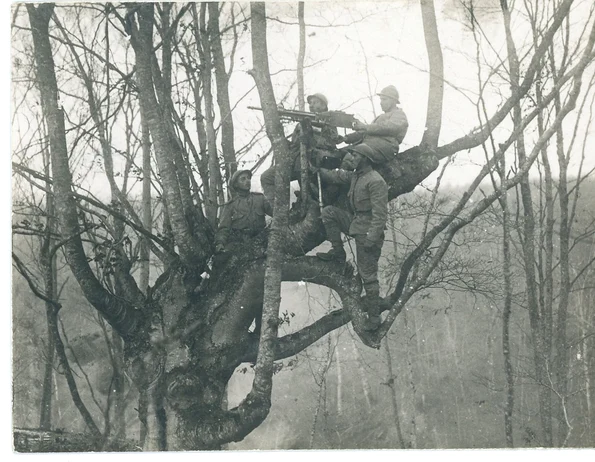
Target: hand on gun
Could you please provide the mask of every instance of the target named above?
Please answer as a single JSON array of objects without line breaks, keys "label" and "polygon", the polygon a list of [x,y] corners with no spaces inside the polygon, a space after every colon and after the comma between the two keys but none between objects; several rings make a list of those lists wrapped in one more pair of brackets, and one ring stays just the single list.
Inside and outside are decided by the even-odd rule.
[{"label": "hand on gun", "polygon": [[315,164],[310,163],[309,166],[309,172],[314,175],[318,174],[320,171],[320,167],[313,165]]},{"label": "hand on gun", "polygon": [[355,120],[352,127],[352,128],[357,131],[365,131],[367,126],[362,122],[356,119]]},{"label": "hand on gun", "polygon": [[355,143],[362,140],[363,134],[360,132],[353,132],[348,134],[343,137],[345,143],[350,144]]}]

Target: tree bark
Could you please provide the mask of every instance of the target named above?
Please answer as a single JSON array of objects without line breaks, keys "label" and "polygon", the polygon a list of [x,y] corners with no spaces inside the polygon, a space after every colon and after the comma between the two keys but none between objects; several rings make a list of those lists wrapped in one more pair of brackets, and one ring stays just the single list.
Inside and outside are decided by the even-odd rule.
[{"label": "tree bark", "polygon": [[59,105],[58,90],[51,47],[49,39],[49,21],[53,11],[54,4],[44,4],[37,7],[27,4],[34,46],[34,54],[37,70],[37,82],[40,90],[42,111],[48,127],[51,160],[57,215],[61,233],[67,239],[64,245],[67,261],[85,296],[90,302],[121,335],[129,335],[137,329],[140,321],[137,313],[124,302],[112,296],[102,287],[89,266],[82,244],[75,200],[72,191],[72,176],[69,169],[63,109]]},{"label": "tree bark", "polygon": [[144,114],[152,136],[155,155],[163,184],[163,195],[166,203],[169,220],[174,239],[179,248],[181,261],[189,268],[193,268],[193,274],[200,274],[206,262],[207,254],[210,254],[211,244],[203,222],[191,229],[185,214],[175,163],[170,154],[170,137],[168,133],[168,123],[164,118],[163,110],[158,103],[155,93],[152,68],[154,59],[153,44],[154,3],[143,3],[134,8],[129,7],[129,15],[132,19],[136,13],[138,17],[139,26],[131,22],[131,32],[130,41],[135,52],[137,69],[136,73],[139,90],[140,107]]},{"label": "tree bark", "polygon": [[423,26],[429,65],[429,87],[425,131],[420,145],[426,149],[434,149],[438,146],[438,142],[441,128],[444,82],[443,59],[441,47],[436,20],[434,0],[420,0]]},{"label": "tree bark", "polygon": [[209,196],[205,198],[207,218],[212,227],[216,227],[217,222],[218,202],[218,197],[219,193],[222,189],[219,160],[218,156],[216,134],[214,126],[214,115],[212,87],[212,58],[209,43],[209,37],[206,28],[206,11],[207,5],[203,3],[199,15],[197,15],[196,6],[192,5],[193,13],[195,20],[195,35],[201,61],[201,73],[203,89],[203,96],[205,107],[204,111],[207,143]]},{"label": "tree bark", "polygon": [[[55,241],[52,237],[55,231],[55,208],[53,194],[48,194],[46,198],[46,212],[45,235],[41,239],[41,249],[40,253],[41,265],[43,276],[45,297],[50,300],[58,300],[57,291],[57,277],[56,254],[52,250]],[[45,355],[45,365],[42,388],[42,395],[40,409],[40,421],[39,428],[43,430],[51,430],[52,418],[53,376],[55,363],[55,339],[52,331],[50,327],[55,308],[51,302],[45,301],[48,340]],[[45,174],[49,178],[50,161],[49,156],[44,149],[44,160]],[[46,180],[46,188],[51,191],[51,184]]]},{"label": "tree bark", "polygon": [[[178,429],[189,449],[218,449],[222,443],[241,439],[265,420],[270,407],[273,361],[300,351],[338,327],[352,321],[356,331],[367,345],[379,347],[379,338],[358,331],[359,318],[364,316],[360,304],[361,282],[352,274],[346,274],[345,267],[326,263],[303,255],[325,239],[316,206],[310,208],[304,220],[291,223],[287,214],[289,202],[287,162],[287,148],[277,115],[267,59],[265,4],[252,4],[252,38],[255,78],[264,111],[267,131],[278,163],[274,217],[265,260],[262,250],[266,242],[252,242],[231,258],[237,265],[231,263],[223,268],[225,274],[213,279],[205,289],[190,285],[185,278],[195,276],[211,256],[211,236],[201,222],[198,230],[186,215],[188,194],[182,199],[180,190],[189,187],[181,182],[178,165],[170,159],[171,124],[155,94],[157,73],[152,34],[154,6],[149,4],[129,6],[131,40],[136,54],[138,86],[141,108],[151,132],[168,215],[164,228],[170,225],[182,262],[173,261],[149,292],[147,316],[141,318],[143,324],[138,335],[128,335],[126,348],[135,352],[129,359],[129,370],[137,367],[148,372],[134,380],[148,393],[146,427],[148,448],[165,449],[165,404],[170,405],[180,423]],[[330,313],[298,332],[279,338],[277,330],[281,280],[296,281],[308,280],[334,289],[343,302],[343,308]],[[390,313],[393,321],[418,286],[410,291],[406,265],[418,260],[441,234],[445,238],[433,250],[438,260],[443,256],[457,231],[487,209],[498,196],[490,195],[471,208],[467,202],[473,188],[453,210],[453,215],[425,235],[422,244],[409,256],[405,256],[402,275],[394,292],[395,309]],[[385,172],[390,188],[391,199],[411,190],[437,168],[437,157],[418,148],[399,154],[398,159],[388,164]],[[229,410],[221,409],[226,384],[238,364],[243,360],[256,362],[256,374],[252,391],[238,407]],[[248,333],[248,327],[264,305],[261,337]],[[573,87],[567,105],[559,112],[554,125],[559,123],[572,107]],[[428,280],[432,267],[422,265],[416,285]],[[536,144],[538,150],[552,134],[547,129]],[[531,153],[520,174],[525,174],[535,158]],[[242,260],[247,254],[261,250],[257,258]],[[568,79],[576,77],[575,86],[580,87],[580,75],[572,74]],[[478,139],[472,134],[463,143],[473,143]],[[510,183],[520,182],[518,175]],[[133,21],[139,17],[139,28]],[[522,122],[530,123],[528,115]]]},{"label": "tree bark", "polygon": [[272,144],[276,166],[275,185],[275,194],[272,225],[267,248],[267,259],[265,275],[261,331],[253,388],[250,394],[261,401],[269,410],[272,387],[274,348],[277,339],[279,312],[284,240],[284,232],[288,225],[290,156],[287,141],[280,123],[269,70],[266,27],[266,7],[264,3],[251,3],[251,15],[253,66],[252,74],[256,83],[264,115],[267,134]]},{"label": "tree bark", "polygon": [[209,15],[208,26],[215,73],[217,99],[221,122],[221,145],[227,181],[229,181],[237,169],[237,164],[234,143],[234,128],[233,119],[228,90],[229,78],[226,70],[224,54],[221,41],[221,33],[219,23],[219,8],[220,4],[217,2],[209,2],[208,7]]}]

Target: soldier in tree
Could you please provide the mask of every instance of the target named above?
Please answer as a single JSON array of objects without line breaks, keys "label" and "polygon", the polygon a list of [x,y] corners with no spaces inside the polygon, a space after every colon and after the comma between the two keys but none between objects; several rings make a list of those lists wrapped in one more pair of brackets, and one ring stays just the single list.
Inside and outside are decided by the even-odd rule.
[{"label": "soldier in tree", "polygon": [[215,240],[217,253],[229,250],[235,244],[260,233],[266,227],[265,214],[272,216],[272,207],[263,194],[250,191],[252,174],[250,170],[237,170],[230,180],[230,187],[233,198],[224,206]]},{"label": "soldier in tree", "polygon": [[408,121],[405,112],[398,106],[399,102],[399,94],[395,86],[391,85],[383,89],[378,95],[380,98],[380,106],[384,113],[375,118],[371,124],[365,124],[357,119],[352,126],[355,131],[345,136],[344,141],[349,144],[356,144],[362,142],[369,146],[373,151],[374,162],[380,164],[390,161],[399,150],[399,145],[403,140],[407,132],[408,126]]},{"label": "soldier in tree", "polygon": [[321,176],[329,183],[349,184],[348,201],[348,211],[334,206],[325,206],[322,211],[322,219],[328,239],[332,245],[331,250],[325,253],[317,253],[317,257],[326,261],[345,261],[346,255],[341,237],[341,233],[354,237],[356,245],[356,257],[358,272],[364,284],[370,329],[375,330],[380,324],[381,300],[379,295],[378,262],[384,240],[384,231],[387,219],[388,188],[386,182],[373,167],[374,154],[372,149],[363,143],[350,148],[343,161],[343,169],[332,170],[320,169]]},{"label": "soldier in tree", "polygon": [[[336,145],[342,140],[338,133],[336,127],[326,124],[312,126],[307,120],[297,124],[291,136],[290,143],[290,147],[292,159],[291,180],[301,180],[300,142],[305,142],[309,159],[312,155],[321,156],[336,149]],[[275,173],[276,168],[273,164],[270,168],[263,172],[261,176],[261,183],[264,194],[269,201],[272,201],[274,197]],[[319,113],[328,111],[328,100],[322,93],[316,93],[307,97],[310,112],[315,113]]]}]

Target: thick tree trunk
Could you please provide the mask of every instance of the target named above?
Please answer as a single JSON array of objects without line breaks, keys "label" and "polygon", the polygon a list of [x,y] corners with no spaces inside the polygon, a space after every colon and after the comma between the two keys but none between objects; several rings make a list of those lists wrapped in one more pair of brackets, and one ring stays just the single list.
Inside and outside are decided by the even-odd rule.
[{"label": "thick tree trunk", "polygon": [[[55,244],[55,239],[51,238],[55,230],[54,220],[55,210],[53,195],[48,194],[46,201],[46,211],[47,217],[45,228],[45,236],[42,237],[42,244],[40,253],[45,295],[48,299],[58,301],[57,286],[57,277],[56,256],[52,249]],[[45,301],[47,328],[47,345],[45,353],[45,364],[42,388],[42,394],[40,408],[40,421],[39,428],[43,430],[51,430],[52,405],[53,389],[54,384],[53,379],[55,356],[55,341],[53,333],[50,327],[55,308],[52,303]],[[49,165],[50,160],[48,156],[44,153],[45,175],[50,178]],[[51,184],[46,181],[46,188],[51,191]]]},{"label": "thick tree trunk", "polygon": [[222,46],[219,22],[219,8],[220,4],[217,2],[212,2],[208,4],[209,17],[208,22],[209,34],[215,73],[217,100],[219,108],[221,131],[221,145],[227,181],[229,181],[237,169],[237,164],[235,155],[234,138],[234,127],[228,88],[229,78],[226,70],[225,61],[225,57]]},{"label": "thick tree trunk", "polygon": [[155,60],[153,46],[154,4],[148,3],[143,3],[129,10],[129,15],[137,14],[139,25],[132,25],[130,40],[136,54],[136,77],[138,82],[140,107],[148,124],[153,141],[154,150],[163,186],[163,196],[167,206],[167,211],[175,243],[179,248],[181,261],[193,272],[188,273],[197,275],[202,272],[207,254],[210,254],[211,244],[206,223],[194,223],[192,229],[186,216],[175,163],[172,158],[170,145],[171,141],[168,128],[171,124],[171,120],[166,120],[164,110],[158,102],[155,93],[156,84],[153,79],[153,60]]},{"label": "thick tree trunk", "polygon": [[252,73],[256,84],[263,110],[267,134],[272,144],[276,166],[275,183],[275,196],[273,208],[273,218],[268,241],[266,267],[264,283],[263,307],[260,339],[253,388],[250,394],[262,402],[264,406],[269,407],[272,387],[274,352],[278,329],[282,268],[284,256],[284,233],[289,223],[289,186],[290,158],[289,147],[280,123],[269,70],[266,25],[266,5],[260,2],[250,4],[251,8],[253,68]]},{"label": "thick tree trunk", "polygon": [[[136,74],[142,113],[151,131],[168,214],[165,227],[171,226],[172,234],[179,249],[181,262],[174,261],[147,295],[146,309],[139,321],[151,334],[126,337],[129,367],[142,391],[147,393],[145,426],[147,449],[217,449],[225,442],[239,440],[263,422],[270,407],[273,360],[294,354],[335,329],[353,319],[355,329],[367,345],[379,346],[378,339],[357,331],[363,316],[358,296],[361,291],[359,279],[345,272],[345,267],[322,262],[304,254],[322,241],[324,236],[316,206],[309,209],[306,218],[298,223],[290,223],[287,213],[288,207],[287,148],[276,113],[276,104],[268,71],[264,4],[252,4],[252,27],[254,74],[265,115],[268,133],[279,165],[274,217],[265,260],[265,241],[250,242],[228,262],[212,270],[218,276],[204,290],[189,283],[188,278],[198,275],[212,252],[207,226],[195,230],[187,214],[189,192],[181,197],[181,190],[189,186],[182,183],[178,164],[170,159],[171,121],[163,110],[164,94],[157,100],[154,89],[159,86],[152,35],[154,4],[138,4],[129,6],[131,39],[137,58]],[[303,329],[279,339],[277,330],[281,280],[301,281],[306,279],[334,289],[343,302],[343,308],[330,313]],[[437,167],[437,157],[415,148],[402,153],[382,171],[389,182],[391,199],[412,190]],[[238,407],[228,410],[222,409],[225,386],[240,361],[256,361],[256,376],[252,391]],[[170,405],[179,424],[180,446],[166,445],[165,405]],[[64,133],[64,124],[56,105],[57,91],[48,95],[55,100],[47,104],[47,92],[43,104],[53,110],[50,115],[59,134]],[[261,338],[247,332],[253,318],[262,312]],[[120,306],[104,291],[94,299],[96,305]],[[111,323],[123,334],[138,332],[119,321],[112,313]],[[51,151],[66,154],[65,140],[55,138]],[[70,178],[54,174],[54,180],[70,187]],[[73,271],[77,271],[75,257],[85,256],[71,251]],[[60,167],[67,172],[67,157],[62,155]],[[164,79],[168,79],[168,65],[164,65]],[[65,187],[63,197],[68,198],[71,192]],[[70,217],[77,215],[73,204]],[[46,74],[40,74],[41,81],[46,81]],[[213,175],[219,170],[213,163]]]},{"label": "thick tree trunk", "polygon": [[423,26],[429,65],[429,90],[427,107],[425,131],[420,145],[426,149],[436,149],[441,129],[444,82],[443,59],[440,41],[437,26],[434,4],[434,0],[420,0],[422,16]]},{"label": "thick tree trunk", "polygon": [[124,336],[137,330],[139,322],[139,313],[130,309],[128,304],[110,295],[100,284],[90,267],[84,252],[80,235],[81,231],[78,220],[76,203],[72,191],[72,177],[69,167],[63,110],[59,104],[58,88],[49,36],[49,21],[53,11],[53,4],[43,4],[37,7],[27,4],[34,45],[34,54],[37,71],[37,82],[40,90],[42,111],[48,127],[52,172],[56,205],[56,211],[61,234],[68,238],[64,245],[65,254],[70,267],[86,298],[108,321],[117,330]]},{"label": "thick tree trunk", "polygon": [[195,36],[201,62],[201,79],[203,88],[204,112],[204,122],[206,131],[208,167],[208,197],[205,197],[206,209],[207,218],[212,227],[216,227],[217,223],[218,203],[218,198],[222,190],[221,172],[219,162],[216,134],[214,122],[214,100],[212,90],[212,57],[206,23],[206,16],[207,4],[200,4],[200,14],[197,13],[195,4],[192,5],[192,9],[195,20]]}]

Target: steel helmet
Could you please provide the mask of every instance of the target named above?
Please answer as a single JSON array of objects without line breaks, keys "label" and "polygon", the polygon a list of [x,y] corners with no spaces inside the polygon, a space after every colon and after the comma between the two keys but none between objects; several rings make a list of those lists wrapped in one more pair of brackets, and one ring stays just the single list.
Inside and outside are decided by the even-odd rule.
[{"label": "steel helmet", "polygon": [[394,85],[390,85],[380,90],[382,91],[376,95],[388,97],[395,100],[398,104],[399,102],[399,94],[395,86]]},{"label": "steel helmet", "polygon": [[321,93],[314,93],[316,94],[309,95],[306,99],[309,104],[310,104],[310,100],[313,98],[316,98],[323,102],[328,109],[328,100],[325,95],[324,95]]},{"label": "steel helmet", "polygon": [[377,162],[374,158],[374,151],[368,145],[361,143],[360,143],[349,148],[349,152],[356,152],[362,155],[367,158],[373,163]]},{"label": "steel helmet", "polygon": [[237,170],[232,176],[230,182],[230,187],[234,189],[235,189],[235,184],[239,176],[243,173],[248,173],[250,178],[252,178],[253,174],[252,174],[251,170],[245,169],[243,170]]}]

